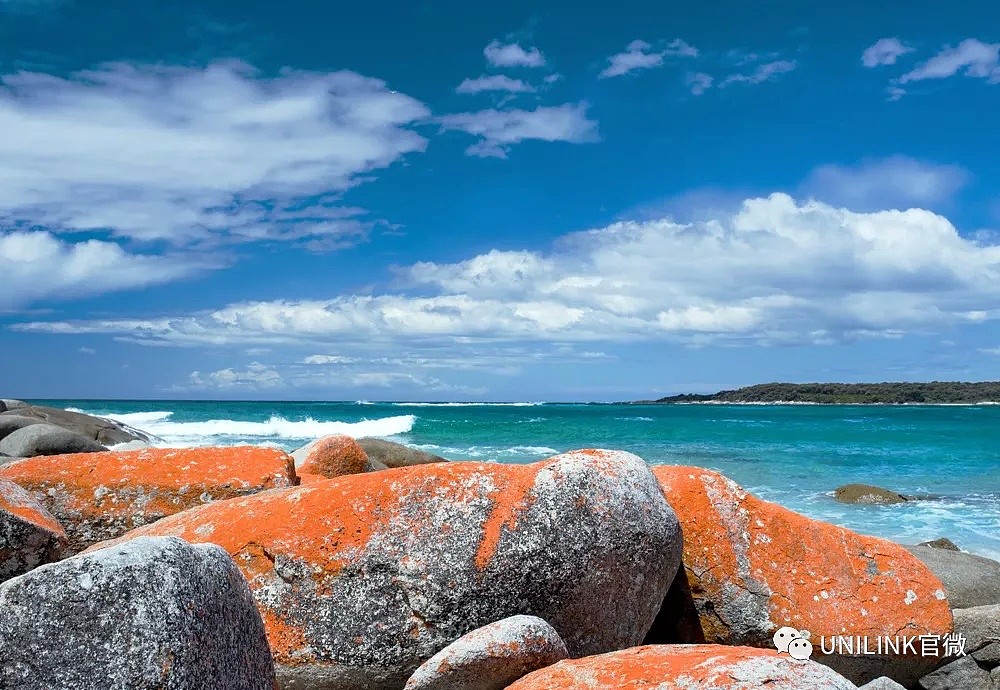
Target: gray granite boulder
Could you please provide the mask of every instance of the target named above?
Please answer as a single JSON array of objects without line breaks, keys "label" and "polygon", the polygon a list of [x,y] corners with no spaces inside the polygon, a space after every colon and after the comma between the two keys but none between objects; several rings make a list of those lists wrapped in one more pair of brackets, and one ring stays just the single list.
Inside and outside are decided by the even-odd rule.
[{"label": "gray granite boulder", "polygon": [[423,464],[447,462],[447,459],[397,443],[376,438],[363,438],[356,441],[368,456],[370,465],[375,470],[390,468],[406,467]]},{"label": "gray granite boulder", "polygon": [[45,423],[41,420],[33,417],[29,417],[13,414],[0,414],[0,441],[16,431],[27,426]]},{"label": "gray granite boulder", "polygon": [[945,550],[956,552],[960,552],[962,550],[953,542],[947,538],[942,537],[936,539],[919,543],[917,546],[923,546]]},{"label": "gray granite boulder", "polygon": [[883,676],[871,681],[859,687],[859,690],[906,690],[906,688],[890,678]]},{"label": "gray granite boulder", "polygon": [[1000,664],[1000,657],[997,657],[1000,640],[1000,605],[989,605],[953,610],[955,631],[966,639],[965,649],[966,653],[974,655],[985,663],[990,663],[995,659]]},{"label": "gray granite boulder", "polygon": [[581,450],[527,465],[460,462],[428,464],[401,470],[355,474],[193,508],[130,532],[121,540],[154,534],[223,545],[246,575],[265,620],[283,689],[399,690],[422,663],[467,632],[510,616],[526,613],[549,621],[573,655],[598,654],[639,644],[649,630],[681,561],[681,535],[678,520],[645,461],[622,451]]},{"label": "gray granite boulder", "polygon": [[31,406],[29,404],[20,400],[12,399],[0,399],[0,413],[26,408]]},{"label": "gray granite boulder", "polygon": [[22,403],[20,407],[11,408],[6,412],[0,414],[0,420],[3,416],[14,414],[23,417],[30,417],[72,431],[107,446],[138,440],[149,442],[155,440],[151,435],[116,421],[82,413],[41,406],[29,405]]},{"label": "gray granite boulder", "polygon": [[433,656],[418,668],[405,685],[405,690],[451,690],[458,687],[464,690],[502,690],[518,679],[531,672],[551,665],[568,657],[566,646],[555,630],[542,619],[532,616],[517,615],[495,622],[466,634]]},{"label": "gray granite boulder", "polygon": [[21,690],[274,690],[274,670],[261,619],[242,575],[222,549],[210,545],[192,546],[176,538],[143,539],[46,565],[0,585],[0,687]]},{"label": "gray granite boulder", "polygon": [[991,680],[989,671],[981,667],[972,656],[963,656],[952,662],[945,665],[920,679],[919,686],[925,690],[995,690]]},{"label": "gray granite boulder", "polygon": [[965,552],[958,552],[927,546],[906,546],[906,548],[925,564],[944,585],[949,604],[953,609],[974,607],[1000,603],[1000,562]]},{"label": "gray granite boulder", "polygon": [[51,424],[42,423],[26,426],[14,431],[0,441],[0,451],[14,457],[30,457],[107,451],[106,447],[91,439],[74,432]]},{"label": "gray granite boulder", "polygon": [[835,490],[835,497],[838,502],[853,504],[875,504],[886,505],[907,502],[908,498],[894,491],[871,485],[855,483],[841,486]]},{"label": "gray granite boulder", "polygon": [[0,479],[0,582],[15,576],[25,573],[42,564],[57,560],[63,556],[66,548],[66,535],[61,526],[51,514],[26,490],[14,483]]}]

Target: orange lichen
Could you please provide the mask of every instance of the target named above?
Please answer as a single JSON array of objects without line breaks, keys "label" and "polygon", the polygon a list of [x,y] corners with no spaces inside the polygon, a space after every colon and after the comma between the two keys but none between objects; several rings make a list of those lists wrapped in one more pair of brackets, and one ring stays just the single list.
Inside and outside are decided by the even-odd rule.
[{"label": "orange lichen", "polygon": [[476,568],[482,571],[489,565],[497,550],[504,529],[513,530],[516,526],[518,516],[531,505],[531,493],[534,486],[538,471],[551,462],[543,462],[528,466],[507,466],[521,471],[507,472],[503,484],[493,496],[493,510],[484,524],[482,539],[475,557]]},{"label": "orange lichen", "polygon": [[54,533],[61,537],[65,537],[64,531],[58,521],[33,500],[21,487],[10,482],[0,479],[0,510],[11,514],[24,521]]},{"label": "orange lichen", "polygon": [[[952,630],[952,617],[939,580],[921,563],[900,545],[811,519],[749,494],[720,474],[695,467],[658,466],[653,471],[679,519],[684,537],[683,562],[692,592],[700,598],[722,603],[733,588],[769,593],[769,618],[775,628],[786,625],[807,629],[814,635],[895,635],[905,624],[910,634],[944,634]],[[715,615],[702,617],[701,623],[707,641],[727,641],[726,621]]]},{"label": "orange lichen", "polygon": [[326,478],[332,478],[344,475],[361,473],[366,470],[368,463],[368,456],[352,437],[341,435],[332,435],[320,439],[310,446],[308,453],[299,465],[298,470],[300,475],[314,475]]},{"label": "orange lichen", "polygon": [[[637,647],[601,655],[562,661],[527,675],[508,686],[508,690],[582,690],[594,688],[615,688],[619,690],[648,690],[671,687],[710,688],[724,690],[730,686],[744,688],[750,687],[732,669],[733,665],[757,659],[777,659],[780,655],[774,650],[714,645],[665,645]],[[777,688],[805,687],[782,684]]]}]

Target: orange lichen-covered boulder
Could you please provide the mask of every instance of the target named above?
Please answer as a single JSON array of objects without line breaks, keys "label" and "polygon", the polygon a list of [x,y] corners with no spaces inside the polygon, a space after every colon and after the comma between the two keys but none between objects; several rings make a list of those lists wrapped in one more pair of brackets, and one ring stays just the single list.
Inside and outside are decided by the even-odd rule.
[{"label": "orange lichen-covered boulder", "polygon": [[269,489],[293,486],[297,481],[291,458],[281,450],[255,447],[164,449],[150,448],[132,451],[89,453],[28,458],[0,466],[0,479],[8,479],[31,491],[65,528],[71,552],[76,552],[96,542],[116,537],[132,529],[207,502],[243,496]]},{"label": "orange lichen-covered boulder", "polygon": [[855,681],[883,674],[912,681],[914,659],[905,660],[899,669],[884,666],[876,653],[849,661],[836,655],[824,658],[818,641],[836,636],[868,637],[874,650],[877,637],[945,635],[952,631],[952,618],[941,582],[918,560],[899,545],[815,520],[756,497],[716,472],[694,467],[660,466],[653,470],[681,523],[684,540],[682,570],[648,641],[709,642],[773,647],[772,636],[781,626],[808,630],[818,653],[812,657],[829,664]]},{"label": "orange lichen-covered boulder", "polygon": [[213,542],[227,550],[245,574],[263,616],[283,687],[399,689],[421,663],[468,631],[513,615],[529,613],[550,622],[573,655],[586,655],[639,644],[650,627],[680,562],[680,537],[677,521],[646,463],[630,453],[588,450],[564,454],[533,464],[441,463],[348,476],[196,508],[135,531],[123,539],[146,535],[175,535],[192,542]]},{"label": "orange lichen-covered boulder", "polygon": [[772,650],[714,645],[654,645],[633,648],[592,657],[564,661],[530,674],[509,686],[509,690],[586,690],[605,689],[626,690],[799,690],[854,690],[856,686],[829,668],[807,660],[800,661]]},{"label": "orange lichen-covered boulder", "polygon": [[345,435],[331,435],[319,439],[291,453],[296,465],[296,472],[305,482],[307,476],[310,480],[336,477],[351,474],[360,474],[369,469],[369,460],[367,455],[354,439]]},{"label": "orange lichen-covered boulder", "polygon": [[66,536],[60,524],[29,492],[14,483],[0,479],[0,581],[25,573],[40,565],[62,558],[66,544]]},{"label": "orange lichen-covered boulder", "polygon": [[466,634],[435,655],[418,668],[407,682],[404,690],[453,690],[457,688],[473,688],[477,690],[502,690],[518,679],[535,670],[544,668],[569,657],[566,646],[555,630],[543,620],[534,616],[517,615],[495,622]]}]

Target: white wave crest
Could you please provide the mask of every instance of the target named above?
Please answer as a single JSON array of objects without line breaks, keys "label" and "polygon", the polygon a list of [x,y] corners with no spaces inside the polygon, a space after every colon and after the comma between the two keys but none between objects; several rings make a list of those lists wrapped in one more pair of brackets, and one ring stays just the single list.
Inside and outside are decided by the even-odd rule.
[{"label": "white wave crest", "polygon": [[223,419],[183,422],[171,422],[172,412],[138,412],[140,413],[110,414],[104,416],[140,429],[163,439],[169,444],[208,444],[220,438],[273,439],[314,439],[333,434],[343,434],[354,438],[390,436],[407,433],[413,428],[417,418],[413,415],[402,415],[354,422],[332,421],[321,421],[310,417],[300,421],[293,421],[280,416],[273,416],[264,422]]}]

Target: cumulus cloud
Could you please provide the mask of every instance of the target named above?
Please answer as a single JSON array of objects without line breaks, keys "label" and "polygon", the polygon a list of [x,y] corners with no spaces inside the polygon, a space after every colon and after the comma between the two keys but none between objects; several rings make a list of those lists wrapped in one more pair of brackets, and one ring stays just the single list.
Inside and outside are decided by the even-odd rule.
[{"label": "cumulus cloud", "polygon": [[589,119],[586,114],[587,104],[579,103],[525,110],[516,109],[503,111],[492,109],[475,112],[446,115],[437,119],[443,130],[461,131],[477,137],[479,141],[465,151],[472,156],[505,158],[511,145],[527,140],[556,141],[575,143],[585,143],[598,141],[597,122]]},{"label": "cumulus cloud", "polygon": [[56,297],[65,299],[89,296],[101,293],[153,285],[178,279],[211,266],[206,263],[178,257],[129,254],[114,242],[91,240],[75,243],[67,243],[44,231],[0,233],[0,312],[14,310],[37,301]]},{"label": "cumulus cloud", "polygon": [[968,183],[971,175],[963,168],[956,165],[930,163],[903,156],[895,156],[887,158],[867,160],[853,166],[825,165],[814,170],[801,187],[803,193],[833,204],[844,205],[857,210],[873,210],[881,208],[907,208],[912,206],[931,207],[947,202]]},{"label": "cumulus cloud", "polygon": [[0,76],[0,225],[42,227],[56,233],[101,232],[114,237],[184,246],[267,241],[290,241],[332,246],[357,239],[368,228],[361,209],[344,206],[339,195],[407,154],[423,150],[427,141],[409,127],[430,114],[420,102],[389,89],[384,82],[347,71],[316,73],[287,70],[267,77],[243,62],[225,61],[203,67],[109,64],[63,77],[25,72]]},{"label": "cumulus cloud", "polygon": [[957,46],[946,46],[937,54],[898,79],[898,83],[902,84],[930,79],[943,79],[962,73],[968,77],[985,79],[990,83],[1000,83],[1000,43],[989,44],[975,39],[966,39]]},{"label": "cumulus cloud", "polygon": [[489,91],[498,91],[512,93],[528,93],[536,91],[534,87],[519,79],[514,79],[504,75],[494,75],[488,76],[484,75],[474,79],[466,79],[455,89],[458,94],[474,94]]},{"label": "cumulus cloud", "polygon": [[719,82],[718,86],[721,88],[737,83],[756,85],[772,80],[783,74],[793,71],[796,67],[796,62],[787,60],[778,60],[759,65],[752,72],[746,73],[738,73],[730,74]]},{"label": "cumulus cloud", "polygon": [[882,38],[865,50],[862,55],[862,63],[865,67],[872,68],[880,66],[891,65],[895,64],[898,58],[905,54],[913,52],[913,48],[903,43],[897,38]]},{"label": "cumulus cloud", "polygon": [[621,76],[640,69],[649,69],[661,66],[664,62],[665,57],[670,56],[694,57],[698,55],[698,50],[681,39],[676,39],[667,45],[665,49],[655,52],[652,45],[642,40],[635,40],[628,44],[623,52],[608,57],[608,66],[597,75],[599,79]]},{"label": "cumulus cloud", "polygon": [[281,388],[286,386],[285,382],[277,371],[261,363],[255,362],[249,364],[246,370],[240,371],[229,368],[207,373],[196,371],[191,373],[187,388],[198,390],[217,390],[221,391],[240,390],[256,391]]},{"label": "cumulus cloud", "polygon": [[333,344],[383,342],[427,343],[623,341],[643,339],[668,339],[697,344],[714,342],[823,343],[933,331],[965,323],[983,323],[1000,318],[1000,246],[962,237],[946,218],[926,210],[854,212],[815,201],[799,202],[784,194],[746,200],[736,213],[683,224],[669,220],[629,221],[564,237],[550,253],[494,251],[456,263],[421,263],[410,266],[405,275],[416,288],[416,294],[341,295],[327,300],[258,302],[232,305],[215,311],[144,321],[41,322],[16,325],[17,330],[58,333],[107,333],[149,344],[324,342]]},{"label": "cumulus cloud", "polygon": [[544,56],[537,48],[531,47],[526,49],[516,42],[506,44],[494,39],[484,50],[484,54],[489,64],[496,67],[543,67],[546,63]]}]

